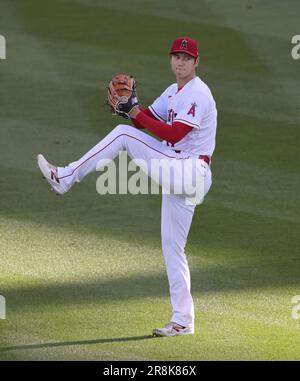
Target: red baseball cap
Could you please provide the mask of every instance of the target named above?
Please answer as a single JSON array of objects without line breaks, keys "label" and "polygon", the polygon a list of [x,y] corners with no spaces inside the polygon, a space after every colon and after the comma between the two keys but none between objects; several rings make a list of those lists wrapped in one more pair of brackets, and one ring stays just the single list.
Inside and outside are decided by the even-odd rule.
[{"label": "red baseball cap", "polygon": [[172,45],[170,52],[170,54],[180,52],[188,54],[195,58],[197,58],[199,54],[198,51],[197,41],[188,37],[180,37],[176,39],[175,39]]}]

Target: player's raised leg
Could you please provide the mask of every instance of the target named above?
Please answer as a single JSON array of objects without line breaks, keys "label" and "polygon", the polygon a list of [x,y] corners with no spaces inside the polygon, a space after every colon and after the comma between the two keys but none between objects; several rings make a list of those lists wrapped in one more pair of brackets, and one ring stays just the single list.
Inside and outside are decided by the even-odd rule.
[{"label": "player's raised leg", "polygon": [[179,155],[156,139],[141,131],[131,126],[125,125],[119,125],[114,129],[108,135],[82,157],[77,161],[71,163],[64,167],[56,167],[48,163],[42,155],[37,155],[38,164],[44,176],[55,192],[61,194],[69,190],[75,182],[79,182],[91,172],[96,171],[99,161],[105,159],[114,159],[118,155],[120,151],[126,150],[132,159],[142,159],[150,167],[152,158],[165,159],[163,158],[175,159]]}]

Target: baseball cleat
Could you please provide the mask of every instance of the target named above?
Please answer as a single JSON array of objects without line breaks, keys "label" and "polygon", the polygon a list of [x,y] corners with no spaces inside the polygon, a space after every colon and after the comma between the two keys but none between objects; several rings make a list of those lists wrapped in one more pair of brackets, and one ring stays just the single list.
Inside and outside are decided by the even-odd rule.
[{"label": "baseball cleat", "polygon": [[65,193],[66,191],[61,184],[58,178],[57,173],[57,167],[56,167],[48,162],[47,161],[41,153],[37,157],[37,161],[38,167],[42,173],[47,182],[50,184],[51,188],[56,194],[60,194],[61,195]]},{"label": "baseball cleat", "polygon": [[170,322],[163,327],[154,329],[152,333],[154,335],[152,336],[162,337],[167,336],[165,337],[172,336],[178,336],[183,335],[194,334],[194,328],[190,327],[185,327],[174,322]]}]

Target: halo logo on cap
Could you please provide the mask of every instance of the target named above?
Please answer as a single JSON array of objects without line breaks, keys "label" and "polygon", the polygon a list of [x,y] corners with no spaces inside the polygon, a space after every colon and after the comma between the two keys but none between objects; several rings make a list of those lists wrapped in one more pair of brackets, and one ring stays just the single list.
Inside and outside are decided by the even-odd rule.
[{"label": "halo logo on cap", "polygon": [[185,39],[181,41],[180,49],[182,49],[186,50],[187,48],[187,43],[188,45],[187,40],[186,41]]}]

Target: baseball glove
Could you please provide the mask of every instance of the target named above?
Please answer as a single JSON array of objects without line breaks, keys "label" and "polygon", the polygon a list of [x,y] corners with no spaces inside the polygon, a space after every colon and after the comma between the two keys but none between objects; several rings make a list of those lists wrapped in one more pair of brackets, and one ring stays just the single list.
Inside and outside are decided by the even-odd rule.
[{"label": "baseball glove", "polygon": [[108,96],[107,103],[111,108],[114,115],[118,115],[128,119],[130,118],[129,113],[135,106],[139,106],[139,101],[137,97],[135,81],[133,76],[125,74],[118,74],[112,78],[108,86]]}]

